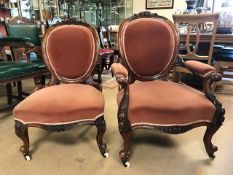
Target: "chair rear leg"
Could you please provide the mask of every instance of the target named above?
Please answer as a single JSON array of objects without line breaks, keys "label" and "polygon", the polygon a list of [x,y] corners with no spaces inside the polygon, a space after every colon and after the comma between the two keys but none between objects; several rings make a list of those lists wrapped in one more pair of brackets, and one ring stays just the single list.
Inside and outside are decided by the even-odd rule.
[{"label": "chair rear leg", "polygon": [[29,142],[28,131],[28,127],[22,123],[18,121],[15,121],[15,132],[18,137],[23,141],[24,145],[23,144],[20,148],[21,153],[22,152],[25,159],[26,160],[31,160],[31,156],[29,154]]},{"label": "chair rear leg", "polygon": [[17,85],[18,97],[21,101],[22,100],[24,99],[23,96],[22,83],[21,81],[17,81]]},{"label": "chair rear leg", "polygon": [[12,94],[12,88],[11,83],[7,83],[9,84],[6,84],[7,98],[8,104],[9,106],[13,104],[12,97],[13,99]]},{"label": "chair rear leg", "polygon": [[107,158],[109,155],[110,154],[106,152],[106,145],[103,141],[103,136],[106,130],[106,124],[104,118],[104,116],[100,116],[102,117],[97,118],[95,122],[95,124],[97,128],[97,133],[96,138],[97,144],[99,148],[100,152],[104,158]]}]

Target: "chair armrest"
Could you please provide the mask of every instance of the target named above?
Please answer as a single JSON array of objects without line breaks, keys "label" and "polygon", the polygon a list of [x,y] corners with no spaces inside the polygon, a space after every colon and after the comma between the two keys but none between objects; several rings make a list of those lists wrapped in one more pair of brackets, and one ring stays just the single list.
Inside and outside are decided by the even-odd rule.
[{"label": "chair armrest", "polygon": [[121,64],[119,63],[116,63],[112,64],[111,68],[112,72],[116,78],[118,84],[119,84],[124,87],[124,86],[128,85],[128,73],[127,69]]},{"label": "chair armrest", "polygon": [[212,85],[213,82],[220,81],[222,78],[221,74],[216,72],[216,69],[213,67],[207,64],[196,61],[185,61],[184,63],[184,67],[186,68],[200,77],[202,77],[203,81],[203,92],[204,92],[206,97],[210,99],[212,102],[212,99],[214,96],[211,89]]},{"label": "chair armrest", "polygon": [[122,65],[118,63],[113,63],[111,67],[112,74],[116,77],[116,81],[110,83],[106,83],[102,84],[102,87],[105,89],[113,89],[119,86],[119,83],[123,88],[126,87],[128,84],[128,72],[126,68]]},{"label": "chair armrest", "polygon": [[122,64],[118,63],[113,63],[111,67],[112,73],[116,76],[120,76],[118,75],[123,76],[126,78],[128,77],[128,71],[127,70]]},{"label": "chair armrest", "polygon": [[0,37],[0,41],[1,45],[6,46],[21,47],[33,47],[34,45],[31,41],[31,39],[26,37],[16,37],[9,36],[1,38]]},{"label": "chair armrest", "polygon": [[222,78],[221,74],[216,72],[216,69],[213,67],[207,64],[192,60],[188,61],[183,61],[182,57],[179,57],[178,61],[179,65],[186,68],[192,72],[194,74],[202,78],[203,80],[203,90],[208,99],[212,98],[212,96],[214,96],[211,90],[212,83],[218,81],[220,81]]},{"label": "chair armrest", "polygon": [[189,61],[185,61],[184,63],[184,67],[191,71],[192,72],[194,72],[203,76],[210,72],[216,72],[216,69],[213,67],[209,65],[198,61],[191,60]]}]

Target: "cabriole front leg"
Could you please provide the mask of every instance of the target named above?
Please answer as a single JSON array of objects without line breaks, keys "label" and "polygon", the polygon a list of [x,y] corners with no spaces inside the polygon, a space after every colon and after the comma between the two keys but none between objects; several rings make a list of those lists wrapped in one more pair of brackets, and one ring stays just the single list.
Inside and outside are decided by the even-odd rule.
[{"label": "cabriole front leg", "polygon": [[120,158],[122,162],[125,167],[129,167],[130,166],[129,162],[128,162],[131,150],[131,125],[129,120],[128,119],[128,98],[129,100],[128,94],[125,94],[119,106],[118,113],[118,124],[120,133],[124,141],[124,148],[119,153]]},{"label": "cabriole front leg", "polygon": [[109,157],[109,153],[106,152],[106,145],[103,141],[103,136],[106,130],[106,124],[104,118],[104,116],[100,116],[102,117],[97,118],[95,122],[95,124],[97,128],[97,134],[96,138],[97,144],[99,148],[100,152],[104,158],[105,158]]},{"label": "cabriole front leg", "polygon": [[216,132],[221,126],[224,120],[224,115],[225,111],[224,108],[221,108],[220,112],[216,114],[220,114],[216,117],[216,119],[213,123],[209,123],[211,124],[207,126],[207,129],[204,136],[203,140],[205,145],[206,151],[209,156],[209,157],[214,158],[215,158],[214,152],[215,153],[218,149],[218,147],[213,145],[211,141],[213,136]]},{"label": "cabriole front leg", "polygon": [[15,132],[18,137],[22,140],[24,145],[23,144],[20,148],[21,153],[22,152],[25,159],[26,160],[31,160],[31,156],[29,154],[29,143],[28,130],[27,126],[22,123],[18,121],[15,121]]},{"label": "cabriole front leg", "polygon": [[203,140],[205,145],[206,151],[209,156],[209,157],[214,158],[215,158],[214,151],[215,153],[218,149],[218,147],[213,145],[211,141],[214,134],[217,130],[209,126],[207,126],[207,129],[205,133],[204,138]]},{"label": "cabriole front leg", "polygon": [[125,167],[129,167],[130,165],[130,163],[128,162],[131,150],[131,131],[130,124],[128,123],[126,123],[122,125],[119,125],[120,133],[124,141],[124,147],[119,153],[120,158],[122,162]]}]

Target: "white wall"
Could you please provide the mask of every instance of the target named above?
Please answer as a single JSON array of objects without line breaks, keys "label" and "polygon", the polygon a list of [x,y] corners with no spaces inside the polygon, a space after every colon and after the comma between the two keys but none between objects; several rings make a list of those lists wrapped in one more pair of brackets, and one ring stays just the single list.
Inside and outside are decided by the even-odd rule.
[{"label": "white wall", "polygon": [[[185,0],[174,0],[174,4],[173,9],[162,9],[148,10],[154,13],[158,13],[159,15],[164,16],[171,20],[172,20],[172,14],[174,14],[177,9],[181,9],[179,10],[183,11],[185,10],[187,6],[185,2]],[[133,0],[133,13],[137,13],[143,11],[147,10],[146,9],[145,6],[146,8],[146,0]]]}]

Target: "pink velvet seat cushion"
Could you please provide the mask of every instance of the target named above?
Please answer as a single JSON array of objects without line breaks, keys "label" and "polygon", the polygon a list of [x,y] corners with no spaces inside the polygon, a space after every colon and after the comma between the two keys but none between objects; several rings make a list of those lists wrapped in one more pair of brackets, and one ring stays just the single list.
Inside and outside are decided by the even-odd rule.
[{"label": "pink velvet seat cushion", "polygon": [[[170,125],[174,124],[179,125],[185,124],[194,123],[198,121],[203,121],[207,122],[212,121],[215,111],[215,106],[206,98],[204,94],[188,86],[181,84],[156,80],[157,81],[143,82],[137,82],[129,86],[129,119],[132,125],[142,124],[143,123],[159,125]],[[118,95],[118,105],[123,95],[123,91],[120,91]]]},{"label": "pink velvet seat cushion", "polygon": [[45,88],[35,92],[28,97],[15,107],[13,113],[15,117],[15,120],[18,120],[26,124],[28,123],[51,124],[72,123],[77,121],[88,120],[95,120],[97,117],[102,115],[104,111],[104,98],[102,93],[93,87],[88,85],[76,84],[62,84]]}]

